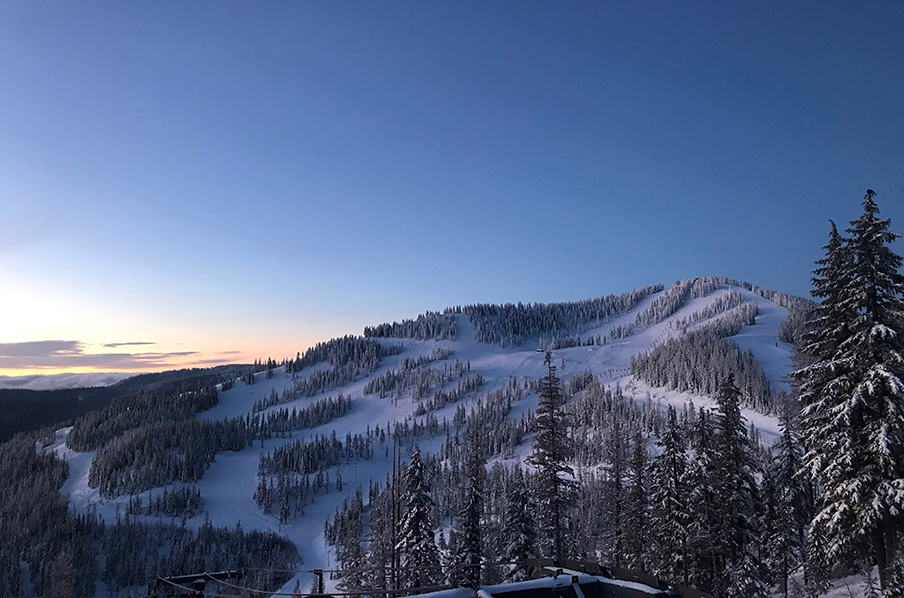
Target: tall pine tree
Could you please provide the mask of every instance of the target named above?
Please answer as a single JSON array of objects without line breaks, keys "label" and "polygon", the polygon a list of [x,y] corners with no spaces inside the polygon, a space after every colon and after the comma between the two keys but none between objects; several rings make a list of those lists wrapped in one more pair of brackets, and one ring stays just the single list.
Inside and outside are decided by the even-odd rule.
[{"label": "tall pine tree", "polygon": [[[505,517],[503,532],[503,538],[505,543],[504,552],[506,559],[511,562],[523,561],[535,557],[535,545],[536,533],[533,520],[529,511],[528,494],[521,467],[516,465],[511,477],[510,485],[506,492]],[[513,581],[523,581],[529,578],[524,567],[515,565],[507,577]]]},{"label": "tall pine tree", "polygon": [[441,577],[440,559],[435,540],[432,522],[433,501],[430,497],[419,448],[416,445],[404,474],[404,494],[402,498],[405,508],[400,523],[399,539],[396,548],[401,552],[403,569],[400,575],[404,588],[414,589],[436,585]]},{"label": "tall pine tree", "polygon": [[538,430],[533,443],[532,453],[527,461],[537,469],[537,497],[544,527],[544,535],[552,540],[552,556],[560,560],[564,558],[563,532],[568,486],[568,481],[562,478],[563,474],[572,475],[573,471],[567,464],[567,431],[561,407],[564,402],[564,395],[561,381],[556,375],[556,367],[551,364],[551,352],[546,352],[544,364],[548,369],[547,375],[541,379],[541,387],[536,417]]},{"label": "tall pine tree", "polygon": [[719,522],[717,478],[718,474],[718,460],[716,452],[717,439],[712,416],[708,411],[701,407],[697,417],[693,443],[694,457],[688,469],[688,539],[689,557],[688,568],[691,585],[703,591],[712,592],[721,571],[718,566]]},{"label": "tall pine tree", "polygon": [[[851,237],[841,240],[834,229],[825,258],[815,272],[813,294],[823,298],[803,348],[814,361],[794,374],[801,381],[800,396],[804,404],[803,439],[807,450],[803,462],[822,490],[811,530],[829,561],[872,559],[878,567],[883,594],[904,591],[894,574],[899,550],[899,533],[904,523],[904,363],[902,337],[904,330],[904,279],[899,272],[903,260],[888,247],[899,235],[888,230],[891,221],[879,218],[873,190],[868,190],[863,202],[864,212],[846,231]],[[863,546],[870,546],[870,554],[864,553]]]},{"label": "tall pine tree", "polygon": [[809,484],[799,475],[803,468],[802,451],[797,432],[797,405],[789,400],[783,403],[780,418],[781,437],[775,446],[771,466],[764,480],[770,488],[769,512],[766,518],[767,548],[767,559],[774,583],[779,585],[785,598],[788,596],[788,579],[792,571],[804,562],[806,529],[811,513],[811,495]]},{"label": "tall pine tree", "polygon": [[632,442],[632,453],[628,477],[630,484],[625,511],[625,525],[626,535],[623,542],[624,546],[624,565],[629,568],[646,571],[649,546],[649,503],[647,483],[647,475],[648,457],[645,440],[638,430],[634,435]]},{"label": "tall pine tree", "polygon": [[482,558],[482,541],[481,524],[483,509],[483,486],[486,464],[476,428],[468,431],[469,437],[464,474],[465,478],[464,503],[459,511],[458,520],[458,539],[457,554],[453,555],[454,566],[457,570],[456,585],[475,589],[480,586]]},{"label": "tall pine tree", "polygon": [[652,536],[652,553],[657,557],[653,567],[656,574],[672,581],[680,581],[685,585],[689,584],[687,533],[688,518],[687,457],[677,420],[677,415],[673,406],[668,406],[666,427],[658,443],[661,452],[653,461],[651,476],[651,495],[652,511],[650,528]]},{"label": "tall pine tree", "polygon": [[724,591],[727,596],[767,596],[768,592],[763,565],[758,558],[760,553],[758,543],[760,533],[756,507],[759,502],[754,453],[740,408],[740,390],[735,386],[733,377],[730,373],[728,377],[721,385],[717,396],[718,414],[716,425],[717,436],[716,455],[716,500],[719,548],[717,563],[721,574],[716,577],[716,589]]}]

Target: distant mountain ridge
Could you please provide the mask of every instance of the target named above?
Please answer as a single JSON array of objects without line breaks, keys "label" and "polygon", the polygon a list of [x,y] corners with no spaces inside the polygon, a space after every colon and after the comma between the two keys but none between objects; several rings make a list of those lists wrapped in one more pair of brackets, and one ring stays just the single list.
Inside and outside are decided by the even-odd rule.
[{"label": "distant mountain ridge", "polygon": [[[28,432],[58,422],[62,423],[109,404],[114,398],[125,396],[169,382],[207,375],[230,375],[247,370],[250,365],[230,365],[211,368],[179,370],[156,373],[81,374],[39,375],[5,378],[0,376],[0,443],[18,432]],[[21,386],[4,387],[4,384],[14,384],[13,380],[21,382]]]}]

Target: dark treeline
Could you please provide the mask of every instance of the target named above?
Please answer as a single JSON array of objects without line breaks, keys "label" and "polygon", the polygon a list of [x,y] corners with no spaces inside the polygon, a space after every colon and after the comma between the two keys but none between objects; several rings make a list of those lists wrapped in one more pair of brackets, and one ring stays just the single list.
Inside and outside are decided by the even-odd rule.
[{"label": "dark treeline", "polygon": [[341,393],[335,399],[331,396],[317,401],[300,409],[294,407],[290,410],[286,407],[268,412],[261,421],[259,437],[266,437],[291,431],[317,427],[325,424],[334,419],[341,417],[350,411],[352,407],[352,398]]},{"label": "dark treeline", "polygon": [[295,360],[286,361],[286,371],[290,373],[298,372],[307,367],[323,362],[327,362],[335,368],[350,365],[369,372],[375,370],[383,357],[397,354],[401,352],[401,345],[385,345],[378,340],[348,335],[343,337],[319,343],[305,351],[304,355],[298,354]]},{"label": "dark treeline", "polygon": [[[678,281],[637,314],[635,321],[613,328],[606,338],[593,338],[582,341],[577,334],[589,327],[599,325],[634,308],[643,298],[664,290],[663,285],[654,285],[617,296],[612,295],[584,301],[543,304],[474,304],[449,308],[442,312],[429,312],[413,319],[365,328],[364,337],[386,337],[442,340],[455,338],[454,313],[466,314],[473,326],[476,341],[517,347],[526,339],[541,338],[543,349],[557,349],[605,342],[629,336],[638,330],[664,320],[686,304],[688,300],[709,295],[721,285],[737,286],[751,291],[790,310],[791,314],[780,330],[781,339],[793,343],[812,305],[808,300],[725,277],[704,277]],[[704,310],[710,317],[740,304],[739,297],[732,294]]]},{"label": "dark treeline", "polygon": [[701,329],[670,340],[646,353],[631,358],[631,373],[653,386],[659,386],[679,391],[715,396],[722,381],[731,374],[741,390],[744,403],[756,410],[766,413],[773,412],[773,394],[763,369],[751,351],[741,351],[737,344],[725,338],[735,334],[744,326],[752,324],[757,312],[756,304],[748,303],[733,309]]},{"label": "dark treeline", "polygon": [[463,376],[470,368],[458,360],[451,366],[445,362],[443,373],[427,365],[440,360],[446,360],[452,353],[449,349],[435,348],[431,354],[414,358],[401,358],[398,366],[371,380],[365,385],[364,394],[379,394],[380,398],[396,394],[401,395],[410,388],[413,388],[414,400],[419,400],[429,392],[430,387]]},{"label": "dark treeline", "polygon": [[[703,297],[715,291],[720,283],[713,277],[699,278],[676,281],[671,288],[662,293],[637,314],[633,322],[627,322],[610,328],[604,336],[597,336],[593,344],[604,344],[609,341],[628,337],[643,329],[663,321],[675,313],[691,299]],[[717,300],[703,311],[711,311],[728,306]]]},{"label": "dark treeline", "polygon": [[312,397],[323,391],[344,386],[356,380],[362,375],[368,375],[371,371],[363,371],[351,363],[322,370],[313,370],[306,378],[293,380],[291,387],[285,388],[280,394],[272,387],[269,396],[256,400],[251,410],[256,413],[270,407],[295,401],[299,399]]},{"label": "dark treeline", "polygon": [[373,457],[373,433],[369,431],[365,435],[357,434],[348,436],[344,444],[334,434],[329,437],[319,435],[309,441],[299,440],[281,445],[271,452],[260,457],[259,466],[259,474],[264,475],[271,474],[292,473],[306,475],[335,466],[345,461],[358,460],[367,460]]},{"label": "dark treeline", "polygon": [[385,442],[385,431],[368,429],[364,435],[347,435],[344,444],[333,435],[329,437],[319,436],[307,442],[300,440],[280,446],[270,453],[261,456],[259,463],[258,485],[252,498],[263,513],[275,513],[282,524],[293,518],[303,515],[306,502],[318,495],[328,493],[335,487],[337,492],[343,489],[341,468],[336,470],[331,481],[329,469],[349,462],[371,460],[374,455],[374,444],[381,436]]},{"label": "dark treeline", "polygon": [[[227,439],[213,433],[213,427],[194,420],[185,420],[177,422],[171,421],[148,424],[128,431],[110,441],[98,450],[91,464],[88,481],[89,486],[95,488],[105,497],[136,493],[173,482],[189,483],[198,481],[213,461],[217,452],[224,450]],[[244,443],[238,443],[234,448],[244,448]]]},{"label": "dark treeline", "polygon": [[131,430],[150,425],[183,421],[217,404],[216,377],[211,376],[171,384],[163,388],[143,390],[134,395],[117,399],[107,407],[91,412],[80,418],[75,422],[66,440],[68,446],[74,450],[82,452],[95,449]]},{"label": "dark treeline", "polygon": [[[341,387],[375,371],[383,357],[402,353],[402,344],[385,345],[375,339],[347,336],[321,343],[307,350],[303,356],[299,353],[295,360],[285,360],[282,364],[293,379],[292,389],[285,389],[280,395],[273,389],[269,396],[256,402],[253,408],[255,412],[277,405],[312,396],[329,389]],[[332,368],[311,371],[307,377],[300,380],[296,379],[296,374],[305,368],[324,362],[329,362]],[[268,359],[267,377],[272,379],[275,362],[271,365]],[[255,378],[251,375],[242,379],[248,384],[252,384]]]},{"label": "dark treeline", "polygon": [[457,402],[462,399],[472,395],[483,385],[484,381],[483,375],[478,372],[465,378],[459,378],[455,386],[447,390],[438,389],[432,396],[419,402],[417,407],[414,412],[413,416],[419,416],[424,415],[430,411],[438,410],[447,405]]},{"label": "dark treeline", "polygon": [[525,434],[532,430],[532,416],[529,412],[516,419],[509,417],[513,405],[529,394],[536,392],[536,383],[528,379],[520,383],[514,378],[510,378],[498,389],[488,392],[485,397],[478,399],[468,410],[462,405],[458,406],[452,420],[452,426],[445,429],[446,437],[441,453],[444,457],[456,461],[456,455],[460,455],[466,442],[465,431],[470,431],[470,440],[478,445],[482,454],[488,457],[492,455],[511,456],[521,443]]},{"label": "dark treeline", "polygon": [[[244,577],[236,582],[244,587],[260,590],[276,590],[292,576],[289,571],[301,562],[294,544],[274,534],[254,531],[245,533],[239,524],[232,528],[216,528],[207,520],[195,532],[183,526],[162,523],[151,525],[144,524],[129,516],[119,519],[104,532],[102,545],[104,564],[101,579],[111,588],[145,585],[156,576],[180,575],[187,571],[198,572],[245,568]],[[93,595],[93,587],[91,593],[78,595],[88,596]]]},{"label": "dark treeline", "polygon": [[199,513],[203,505],[203,500],[200,492],[195,486],[183,486],[171,490],[166,486],[162,492],[156,496],[149,493],[147,505],[144,505],[140,496],[136,495],[130,498],[126,512],[130,515],[161,515],[170,517],[187,519]]},{"label": "dark treeline", "polygon": [[17,432],[24,432],[36,430],[57,422],[60,427],[74,418],[93,410],[106,406],[119,393],[111,386],[107,387],[74,388],[50,390],[0,389],[0,442],[5,441]]},{"label": "dark treeline", "polygon": [[598,325],[633,308],[645,297],[662,290],[662,285],[654,285],[620,295],[611,295],[583,301],[543,304],[474,304],[455,309],[468,316],[474,328],[474,334],[477,341],[508,346],[518,346],[526,339],[544,336],[557,337],[572,334],[592,325]]},{"label": "dark treeline", "polygon": [[188,419],[147,424],[129,431],[109,441],[96,452],[89,473],[89,486],[97,488],[102,496],[109,497],[139,492],[174,482],[193,483],[199,481],[218,453],[229,451],[239,451],[251,446],[255,440],[268,438],[295,430],[317,427],[345,414],[351,409],[351,399],[340,394],[337,398],[328,397],[301,409],[281,409],[262,415],[244,416],[212,421]]},{"label": "dark treeline", "polygon": [[[0,596],[21,596],[26,594],[25,586],[30,585],[38,595],[49,595],[55,591],[70,589],[77,596],[93,596],[97,565],[94,549],[96,530],[91,520],[84,516],[74,517],[68,513],[67,501],[60,493],[60,488],[68,476],[68,465],[52,456],[36,450],[36,441],[52,443],[52,436],[42,439],[38,433],[18,435],[0,447],[0,539]],[[27,575],[22,570],[23,562],[27,568]]]},{"label": "dark treeline", "polygon": [[808,307],[813,305],[812,301],[801,297],[761,287],[744,281],[723,277],[712,277],[717,283],[727,285],[739,287],[752,292],[782,307],[790,309],[797,307]]},{"label": "dark treeline", "polygon": [[721,338],[726,338],[738,334],[742,328],[755,324],[756,318],[759,312],[759,306],[755,303],[745,303],[729,310],[725,313],[711,319],[697,329],[711,332]]},{"label": "dark treeline", "polygon": [[423,422],[410,419],[401,424],[397,423],[392,430],[368,427],[364,434],[347,434],[343,443],[333,433],[330,437],[318,436],[309,441],[300,440],[279,446],[271,452],[261,456],[259,463],[258,484],[253,497],[262,512],[276,514],[281,524],[305,514],[305,503],[319,495],[343,489],[342,467],[352,463],[372,460],[375,455],[375,445],[379,444],[388,453],[387,438],[394,438],[397,442],[410,444],[419,438],[435,436],[440,433],[440,425],[436,418],[428,415]]},{"label": "dark treeline", "polygon": [[408,338],[420,340],[455,340],[456,334],[456,327],[453,313],[448,310],[442,313],[429,311],[419,316],[415,319],[407,319],[400,322],[386,323],[372,327],[365,327],[363,333],[365,337],[377,337]]},{"label": "dark treeline", "polygon": [[443,313],[428,312],[415,319],[364,328],[364,337],[386,337],[446,340],[454,340],[456,333],[454,314],[466,314],[473,326],[476,341],[517,347],[526,339],[544,336],[558,337],[575,333],[588,326],[600,324],[635,307],[640,300],[663,289],[662,285],[655,285],[615,296],[611,295],[575,302],[523,304],[473,304],[448,308]]},{"label": "dark treeline", "polygon": [[48,390],[0,389],[0,443],[18,432],[27,432],[52,424],[63,427],[84,414],[107,406],[116,400],[127,400],[142,391],[154,390],[159,391],[168,387],[193,386],[199,381],[227,381],[248,367],[238,364],[205,369],[186,369],[132,376],[110,386]]}]

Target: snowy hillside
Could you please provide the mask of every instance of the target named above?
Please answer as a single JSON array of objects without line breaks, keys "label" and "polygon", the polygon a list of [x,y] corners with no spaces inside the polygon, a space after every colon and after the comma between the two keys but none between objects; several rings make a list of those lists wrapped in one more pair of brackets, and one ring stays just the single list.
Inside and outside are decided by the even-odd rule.
[{"label": "snowy hillside", "polygon": [[[365,495],[374,484],[385,484],[393,465],[393,431],[398,424],[421,425],[402,439],[404,458],[415,441],[425,454],[436,454],[444,445],[457,412],[488,404],[488,394],[517,386],[529,389],[516,395],[505,418],[514,422],[537,410],[538,394],[529,386],[546,374],[543,348],[552,348],[553,359],[566,386],[591,375],[611,391],[620,390],[627,400],[645,408],[675,406],[679,413],[689,407],[713,406],[713,397],[652,384],[631,373],[632,360],[702,330],[728,330],[742,353],[749,351],[761,366],[769,385],[763,396],[774,397],[789,390],[787,376],[791,368],[792,346],[780,340],[779,327],[788,315],[788,309],[745,287],[710,279],[649,293],[628,309],[609,318],[586,320],[573,329],[491,343],[477,341],[491,317],[481,320],[463,310],[451,310],[435,318],[446,331],[444,340],[369,336],[389,352],[378,359],[374,370],[354,373],[346,384],[323,384],[322,379],[337,367],[324,360],[294,371],[293,362],[254,374],[253,385],[238,379],[229,389],[219,391],[216,405],[196,415],[199,422],[214,422],[241,416],[265,418],[283,411],[310,408],[327,397],[350,399],[341,414],[313,427],[299,427],[254,440],[250,447],[219,452],[195,485],[200,492],[203,506],[185,524],[196,529],[208,520],[215,526],[233,527],[239,522],[244,530],[274,531],[294,542],[304,561],[299,570],[335,567],[335,557],[324,537],[324,522],[360,488]],[[276,509],[265,513],[255,498],[265,457],[290,444],[334,435],[341,443],[357,434],[366,437],[373,455],[366,458],[343,457],[318,471],[324,489],[305,496],[305,504],[281,522]],[[73,512],[84,513],[94,509],[108,523],[127,511],[136,494],[143,503],[183,484],[170,483],[139,491],[104,496],[90,479],[92,462],[98,451],[77,452],[66,446],[67,429],[59,432],[54,444],[44,447],[69,462],[69,477],[61,489]],[[756,412],[749,401],[742,415],[759,430],[764,443],[772,444],[780,433],[776,415]],[[530,453],[532,434],[525,434],[518,445],[495,459],[510,466]],[[284,588],[310,587],[310,574],[301,572],[287,582]],[[138,514],[139,521],[172,520],[167,515]],[[568,401],[578,400],[580,389]]]}]

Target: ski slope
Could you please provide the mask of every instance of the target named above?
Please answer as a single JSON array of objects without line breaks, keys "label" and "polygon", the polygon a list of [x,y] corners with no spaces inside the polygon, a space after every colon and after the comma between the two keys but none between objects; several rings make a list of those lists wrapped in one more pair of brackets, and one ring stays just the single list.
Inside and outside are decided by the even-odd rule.
[{"label": "ski slope", "polygon": [[[340,465],[329,470],[331,481],[341,472],[345,488],[317,496],[304,515],[281,526],[276,516],[260,512],[252,497],[256,488],[259,457],[284,443],[335,433],[339,439],[378,426],[385,428],[412,418],[417,404],[407,397],[398,400],[363,394],[364,385],[371,379],[397,367],[401,359],[428,355],[438,346],[453,351],[446,361],[470,362],[470,372],[480,372],[486,380],[475,395],[431,413],[440,420],[451,419],[459,404],[467,406],[511,380],[539,379],[545,374],[544,353],[537,351],[538,341],[530,341],[517,348],[504,348],[475,341],[472,325],[465,315],[456,314],[457,339],[453,341],[422,341],[406,339],[380,339],[384,342],[404,345],[400,355],[384,358],[375,372],[346,386],[277,406],[269,409],[302,408],[326,396],[341,393],[352,398],[351,412],[318,428],[297,431],[285,437],[268,439],[240,452],[221,453],[197,485],[204,499],[203,512],[185,522],[196,529],[208,518],[216,526],[233,526],[239,521],[245,530],[275,531],[293,541],[304,561],[300,569],[329,568],[334,564],[323,537],[323,523],[359,487],[366,491],[371,482],[384,482],[392,467],[391,446],[376,443],[374,460]],[[566,381],[574,372],[592,371],[606,386],[620,388],[627,398],[665,406],[714,405],[713,399],[649,386],[630,375],[630,358],[663,343],[680,333],[678,322],[707,307],[731,291],[739,292],[746,302],[756,302],[760,310],[755,324],[745,328],[733,339],[745,350],[749,348],[762,364],[774,391],[788,390],[787,376],[791,368],[791,346],[778,340],[778,327],[787,316],[787,310],[745,289],[723,285],[710,295],[689,300],[670,316],[623,339],[604,344],[554,350],[554,361],[564,361],[564,369],[557,372]],[[108,523],[126,510],[129,496],[106,500],[87,484],[93,453],[76,453],[65,446],[66,429],[58,432],[55,443],[40,450],[52,451],[70,464],[70,476],[61,489],[73,511],[82,513],[93,507]],[[219,404],[197,417],[212,420],[251,414],[254,401],[293,386],[293,379],[281,368],[276,369],[271,380],[258,373],[252,386],[238,380],[230,390],[219,392]],[[639,312],[656,300],[660,293],[644,298],[634,309],[602,325],[582,332],[581,339],[604,334],[615,327],[633,322]],[[777,419],[745,409],[743,415],[759,429],[767,443],[778,435]],[[514,405],[510,418],[537,408],[537,394],[527,396]],[[530,452],[530,437],[526,439],[507,463],[523,460]],[[299,579],[302,587],[309,587],[312,577],[301,571],[284,586],[290,591]],[[443,437],[419,442],[422,452],[434,452],[442,445]],[[328,366],[323,362],[296,374],[300,379]],[[442,369],[442,360],[430,365]],[[159,495],[160,488],[149,491]]]}]

